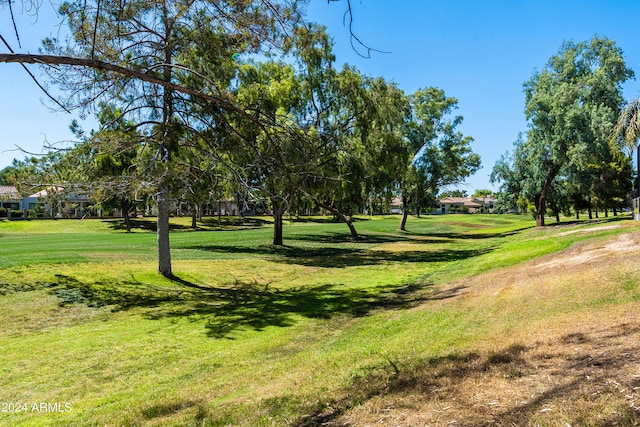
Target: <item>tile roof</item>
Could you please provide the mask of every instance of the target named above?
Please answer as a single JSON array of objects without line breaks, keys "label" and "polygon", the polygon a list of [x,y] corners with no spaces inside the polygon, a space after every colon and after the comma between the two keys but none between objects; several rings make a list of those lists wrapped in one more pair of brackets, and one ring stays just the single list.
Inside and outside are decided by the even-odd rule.
[{"label": "tile roof", "polygon": [[0,198],[5,200],[9,199],[13,199],[20,200],[23,198],[14,186],[0,185]]}]

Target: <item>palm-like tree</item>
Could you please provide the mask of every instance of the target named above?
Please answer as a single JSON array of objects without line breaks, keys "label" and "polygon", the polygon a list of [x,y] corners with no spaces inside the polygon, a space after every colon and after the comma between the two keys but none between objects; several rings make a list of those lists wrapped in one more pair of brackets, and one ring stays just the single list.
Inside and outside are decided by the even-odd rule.
[{"label": "palm-like tree", "polygon": [[[619,145],[622,142],[622,146],[627,148],[632,152],[638,145],[638,141],[640,138],[640,98],[638,98],[625,106],[621,112],[612,133],[612,142],[618,142]],[[623,137],[622,141],[618,139],[619,135]]]},{"label": "palm-like tree", "polygon": [[[636,186],[637,195],[640,199],[640,146],[638,142],[640,138],[640,97],[633,101],[624,107],[620,114],[617,122],[612,131],[611,143],[628,149],[631,155],[634,149],[637,149],[638,175]],[[633,208],[635,219],[640,219],[640,212],[637,210],[640,204],[640,200],[635,199]],[[622,135],[622,141],[620,138]]]}]

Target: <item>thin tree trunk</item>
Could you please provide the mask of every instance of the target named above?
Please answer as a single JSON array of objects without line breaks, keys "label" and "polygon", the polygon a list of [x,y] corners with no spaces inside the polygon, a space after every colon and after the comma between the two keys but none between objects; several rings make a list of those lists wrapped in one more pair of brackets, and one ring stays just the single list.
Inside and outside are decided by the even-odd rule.
[{"label": "thin tree trunk", "polygon": [[321,203],[320,206],[326,209],[346,223],[350,231],[351,237],[353,239],[358,239],[358,234],[352,221],[350,217],[344,214],[337,209],[331,205],[326,203]]},{"label": "thin tree trunk", "polygon": [[[169,234],[170,230],[169,218],[170,214],[170,203],[168,181],[167,176],[170,162],[173,151],[176,147],[176,136],[174,132],[171,128],[171,122],[174,111],[172,90],[166,86],[163,88],[162,131],[162,139],[160,142],[159,153],[161,154],[162,170],[158,187],[158,208],[157,227],[158,249],[158,272],[169,279],[174,277],[172,272]],[[172,68],[168,65],[172,63],[172,44],[168,41],[164,47],[164,56],[165,64],[163,72],[163,80],[170,83],[172,79]],[[163,5],[163,16],[167,17],[167,6],[165,2]],[[164,23],[165,29],[165,34],[169,34],[168,21]]]},{"label": "thin tree trunk", "polygon": [[272,200],[272,215],[274,219],[274,228],[273,245],[283,246],[283,220],[284,208],[278,198],[274,197],[270,200]]},{"label": "thin tree trunk", "polygon": [[126,200],[127,199],[122,199],[121,202],[122,217],[123,217],[125,223],[126,231],[129,232],[131,231],[131,223],[129,215],[129,205]]},{"label": "thin tree trunk", "polygon": [[588,217],[590,220],[593,219],[593,214],[592,209],[589,205],[588,210]]},{"label": "thin tree trunk", "polygon": [[351,218],[341,212],[328,202],[321,202],[313,196],[305,191],[301,190],[303,194],[311,200],[315,202],[318,206],[330,212],[334,215],[341,219],[348,227],[350,231],[351,237],[354,240],[358,238],[358,234],[352,222]]},{"label": "thin tree trunk", "polygon": [[547,178],[544,183],[542,190],[538,199],[536,214],[536,226],[541,227],[545,226],[546,203],[551,184],[553,178]]},{"label": "thin tree trunk", "polygon": [[171,265],[170,243],[169,236],[169,194],[166,182],[161,177],[161,182],[158,189],[157,202],[158,211],[157,222],[158,263],[158,272],[168,278],[173,277]]},{"label": "thin tree trunk", "polygon": [[402,217],[399,229],[401,231],[406,231],[406,224],[408,216],[408,201],[407,199],[403,194],[402,199],[402,206],[403,208]]}]

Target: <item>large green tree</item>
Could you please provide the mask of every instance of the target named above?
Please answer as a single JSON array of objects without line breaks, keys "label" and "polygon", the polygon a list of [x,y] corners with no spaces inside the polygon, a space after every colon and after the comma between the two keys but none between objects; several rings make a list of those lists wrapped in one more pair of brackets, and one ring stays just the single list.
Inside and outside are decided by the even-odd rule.
[{"label": "large green tree", "polygon": [[527,178],[533,181],[525,184],[533,191],[532,199],[536,209],[536,224],[542,227],[545,223],[544,218],[553,182],[570,163],[577,165],[580,157],[608,139],[609,133],[620,111],[623,101],[620,85],[634,74],[626,66],[620,48],[610,39],[595,37],[589,41],[579,43],[565,42],[557,54],[551,57],[544,69],[534,73],[531,79],[525,83],[525,110],[529,128],[526,139],[523,143],[522,151],[527,153]]},{"label": "large green tree", "polygon": [[[63,3],[60,12],[69,24],[71,36],[69,40],[46,40],[45,47],[49,56],[19,55],[3,55],[0,60],[7,61],[70,65],[50,69],[53,79],[69,96],[65,103],[68,108],[94,105],[105,98],[121,107],[122,112],[133,119],[139,132],[145,135],[148,148],[156,153],[154,167],[148,171],[156,183],[156,202],[158,206],[158,271],[168,277],[172,276],[169,236],[169,186],[173,157],[183,143],[201,127],[205,127],[211,123],[197,123],[189,112],[189,104],[194,98],[214,104],[217,108],[242,113],[227,92],[228,81],[217,81],[216,64],[222,71],[228,69],[235,52],[249,53],[260,51],[266,42],[275,47],[287,32],[282,29],[298,19],[295,2],[211,0],[192,1],[170,0],[149,1],[139,0],[124,2],[113,0],[82,1]],[[188,61],[200,46],[207,46],[207,61]]]},{"label": "large green tree", "polygon": [[432,87],[418,91],[409,97],[411,109],[405,128],[405,132],[412,154],[410,161],[406,166],[401,183],[401,192],[403,204],[403,214],[399,229],[405,231],[408,214],[412,203],[418,211],[426,200],[433,200],[442,187],[461,183],[480,168],[480,157],[470,149],[473,138],[464,135],[456,129],[463,120],[462,116],[449,117],[457,107],[457,99],[446,96],[443,90]]},{"label": "large green tree", "polygon": [[408,107],[404,93],[394,84],[388,82],[381,78],[373,78],[362,76],[354,69],[346,67],[337,76],[337,88],[332,103],[336,106],[330,126],[326,126],[322,137],[331,140],[332,151],[320,169],[320,177],[310,184],[310,197],[320,206],[345,222],[349,228],[352,238],[357,238],[358,234],[352,221],[351,216],[366,205],[371,198],[391,199],[392,195],[396,190],[409,158],[408,144],[403,134],[403,127]]},{"label": "large green tree", "polygon": [[242,184],[240,190],[248,199],[269,201],[274,221],[273,245],[283,245],[283,215],[289,207],[305,174],[310,172],[315,157],[306,149],[312,148],[304,142],[308,141],[304,129],[297,132],[291,131],[297,127],[296,118],[303,106],[300,83],[292,66],[279,62],[244,64],[239,75],[238,102],[265,115],[276,125],[266,129],[256,126],[253,122],[245,120],[236,128],[239,132],[236,138],[230,138],[231,146],[226,147],[235,174],[239,177]]}]

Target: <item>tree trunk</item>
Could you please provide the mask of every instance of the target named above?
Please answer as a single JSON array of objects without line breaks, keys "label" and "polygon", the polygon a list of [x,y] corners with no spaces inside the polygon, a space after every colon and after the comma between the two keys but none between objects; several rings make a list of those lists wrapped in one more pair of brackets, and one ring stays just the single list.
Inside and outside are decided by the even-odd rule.
[{"label": "tree trunk", "polygon": [[358,238],[358,234],[352,222],[351,218],[345,215],[337,209],[329,202],[321,202],[316,198],[310,194],[303,190],[301,190],[303,194],[311,200],[315,202],[318,206],[328,211],[339,218],[346,223],[349,229],[351,234],[351,238],[355,240]]},{"label": "tree trunk", "polygon": [[579,220],[580,219],[579,215],[579,211],[580,210],[576,209],[576,220]]},{"label": "tree trunk", "polygon": [[122,199],[121,202],[122,217],[123,217],[125,223],[126,231],[129,232],[131,231],[131,223],[129,215],[129,205],[126,200],[127,199]]},{"label": "tree trunk", "polygon": [[341,212],[330,204],[328,203],[318,203],[320,207],[324,208],[339,218],[344,222],[345,222],[348,227],[350,231],[351,237],[354,240],[358,238],[358,234],[352,222],[351,218]]},{"label": "tree trunk", "polygon": [[560,223],[560,214],[558,210],[556,210],[555,214],[557,224],[558,223]]},{"label": "tree trunk", "polygon": [[538,204],[538,207],[536,211],[536,226],[539,227],[544,227],[545,225],[546,200],[541,198]]},{"label": "tree trunk", "polygon": [[273,245],[283,246],[283,220],[284,208],[281,204],[281,201],[274,197],[271,199],[272,203],[272,215],[274,219],[274,228]]},{"label": "tree trunk", "polygon": [[198,216],[197,209],[197,205],[195,204],[193,205],[192,206],[191,224],[191,228],[196,229],[197,227],[197,214]]},{"label": "tree trunk", "polygon": [[556,176],[559,172],[559,168],[555,168],[550,171],[545,180],[543,184],[542,189],[540,194],[536,200],[536,226],[545,226],[545,216],[547,204],[547,200],[550,192],[552,183]]},{"label": "tree trunk", "polygon": [[538,199],[538,203],[536,205],[537,210],[536,211],[536,226],[541,227],[545,226],[546,203],[549,191],[553,178],[547,178],[544,183],[543,187]]},{"label": "tree trunk", "polygon": [[339,215],[341,218],[347,225],[350,231],[351,238],[355,240],[358,238],[358,234],[356,230],[350,217],[340,213]]},{"label": "tree trunk", "polygon": [[589,205],[588,210],[588,217],[590,220],[593,219],[593,214],[592,209]]},{"label": "tree trunk", "polygon": [[401,231],[406,231],[406,224],[408,216],[408,201],[407,199],[403,194],[402,199],[402,206],[403,208],[402,217],[399,229]]},{"label": "tree trunk", "polygon": [[157,232],[158,254],[158,272],[168,278],[173,277],[171,266],[171,260],[169,234],[169,194],[166,182],[161,177],[161,182],[158,189],[157,202],[158,213],[157,218]]}]

